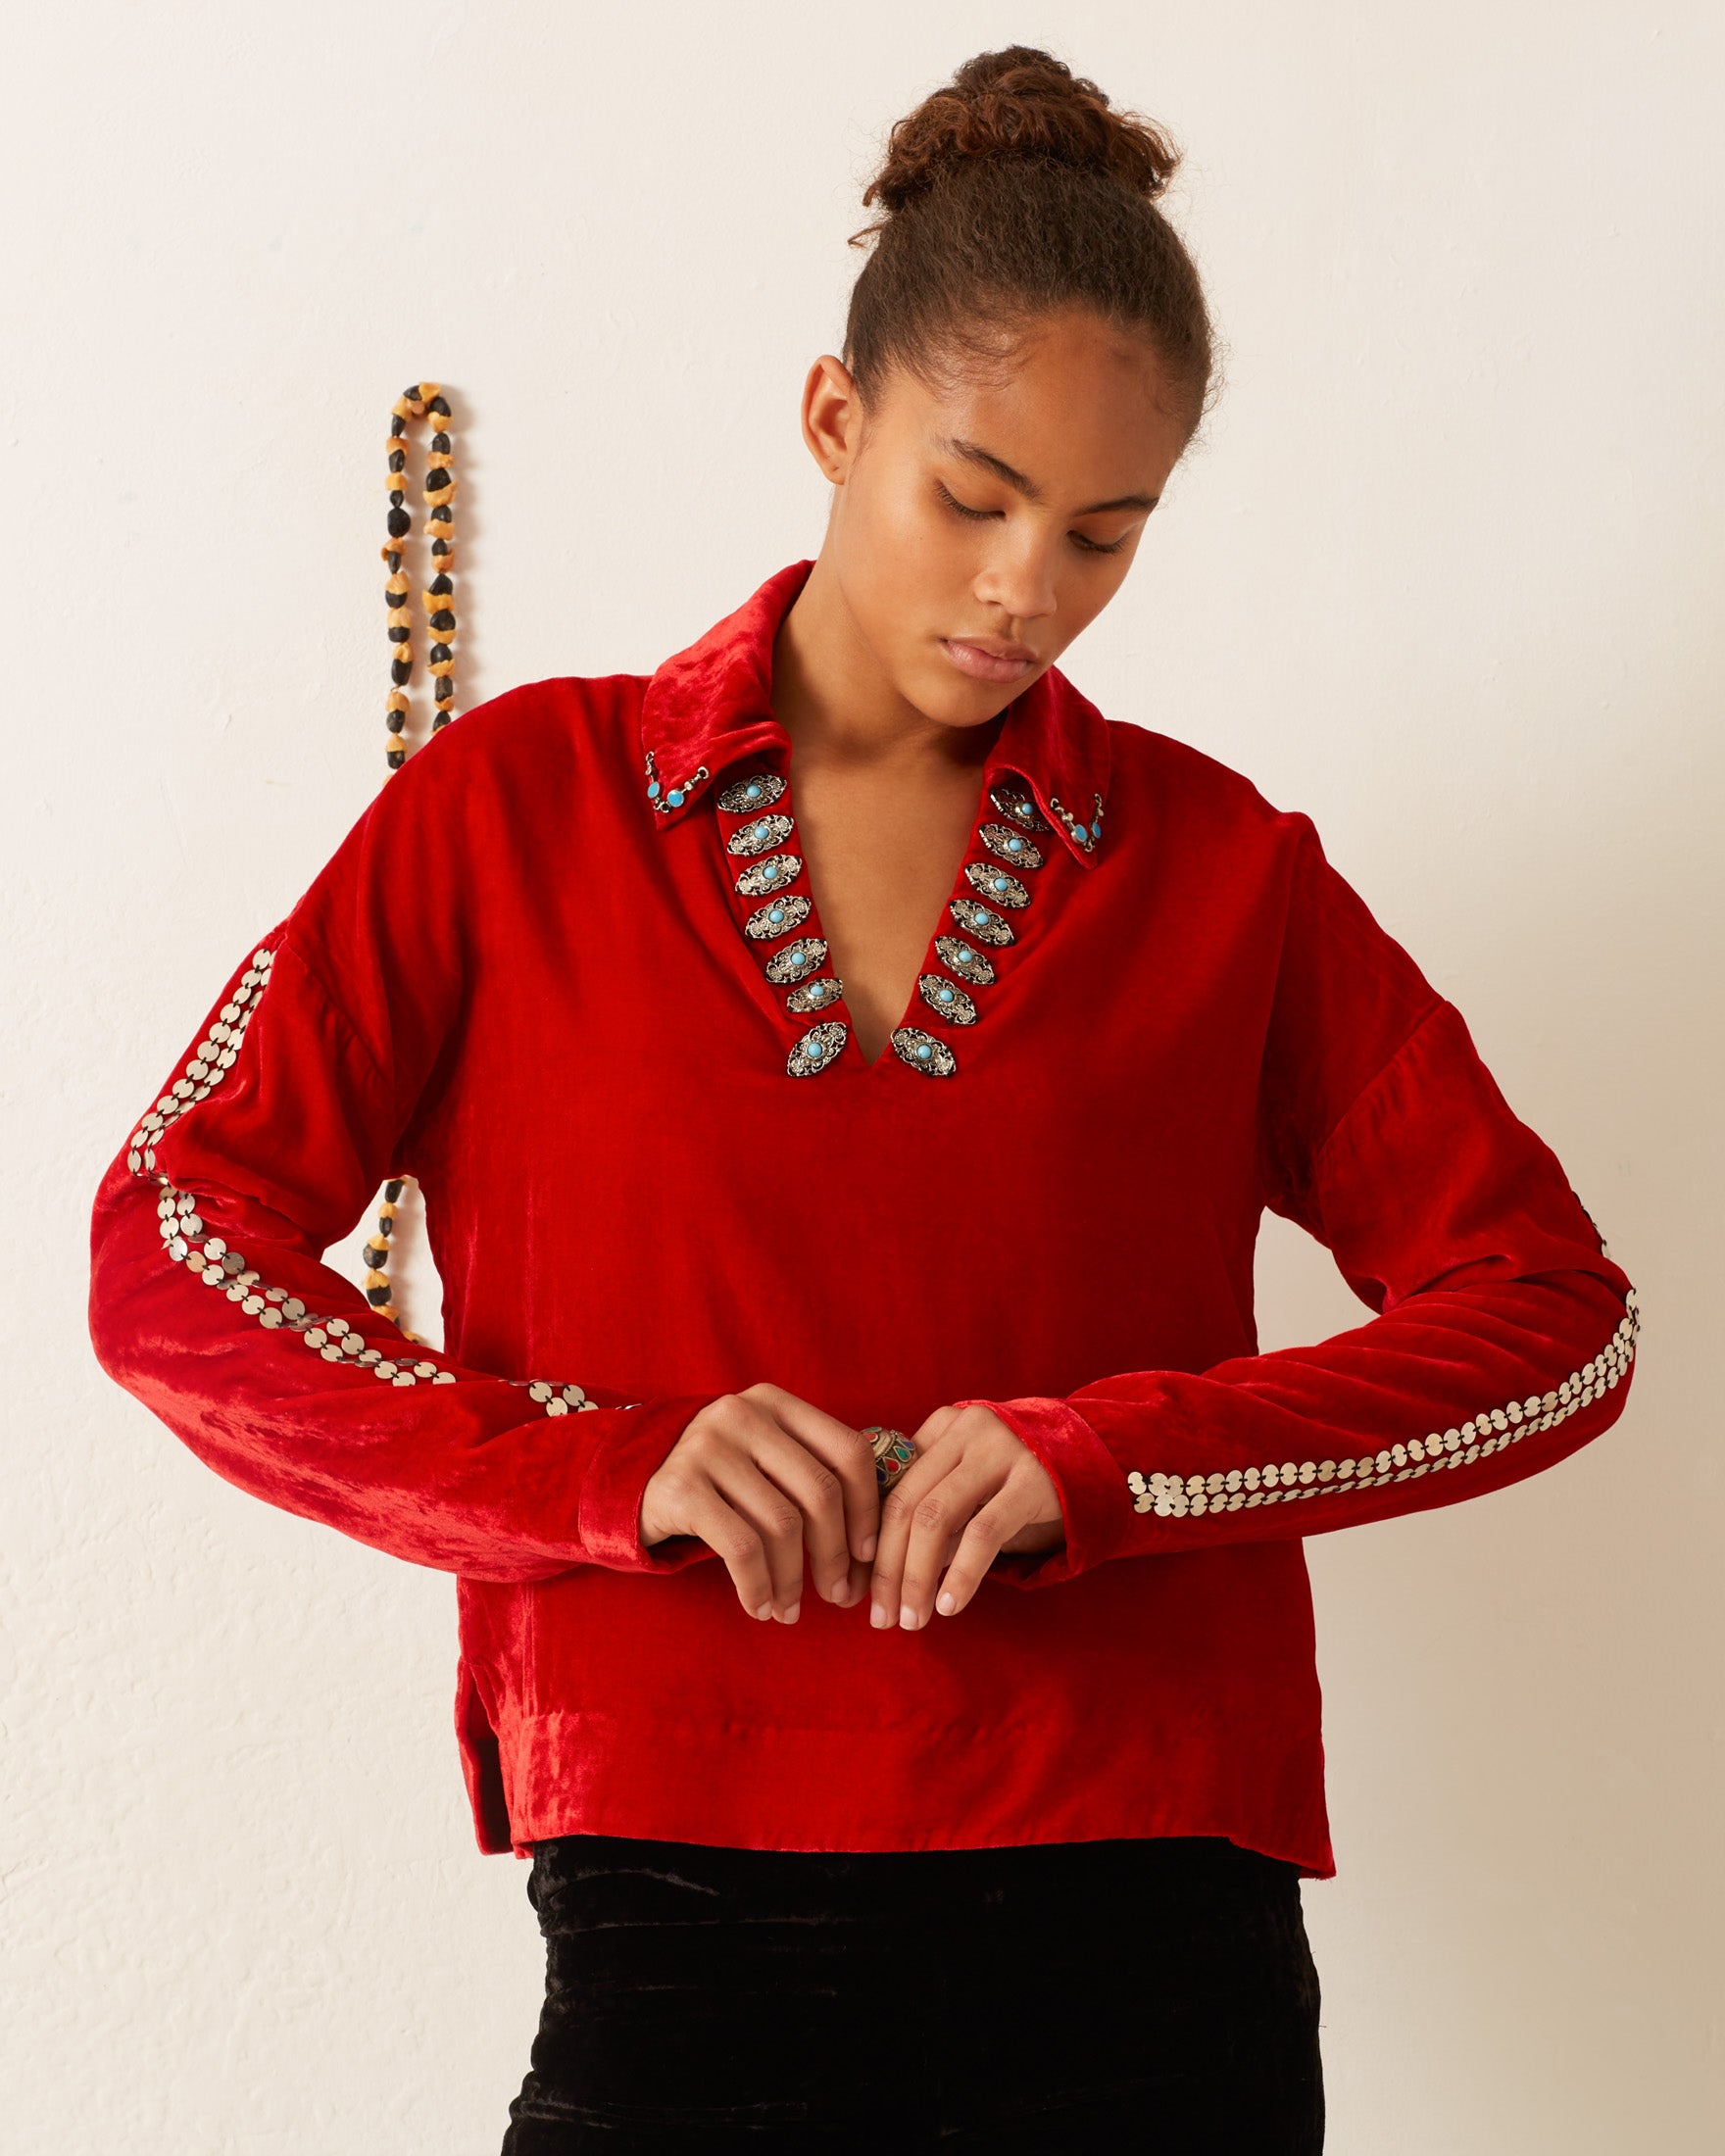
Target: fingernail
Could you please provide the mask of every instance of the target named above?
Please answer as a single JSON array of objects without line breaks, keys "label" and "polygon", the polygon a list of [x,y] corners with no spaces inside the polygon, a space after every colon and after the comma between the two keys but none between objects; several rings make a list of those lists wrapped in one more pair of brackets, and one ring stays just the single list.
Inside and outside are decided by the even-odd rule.
[{"label": "fingernail", "polygon": [[782,1621],[788,1625],[797,1622],[800,1609],[800,1600],[791,1604],[785,1613]]},{"label": "fingernail", "polygon": [[769,1602],[760,1606],[755,1612],[758,1619],[766,1621],[771,1615],[771,1604]]},{"label": "fingernail", "polygon": [[892,1622],[889,1610],[885,1604],[877,1602],[872,1605],[870,1622],[873,1628],[878,1629],[890,1627]]},{"label": "fingernail", "polygon": [[937,1607],[943,1614],[951,1614],[955,1606],[955,1598],[949,1591],[943,1591],[937,1599]]},{"label": "fingernail", "polygon": [[876,1551],[877,1538],[872,1534],[865,1537],[859,1545],[859,1560],[864,1562],[871,1561]]},{"label": "fingernail", "polygon": [[850,1599],[851,1588],[849,1579],[841,1579],[833,1587],[829,1598],[834,1604],[842,1605]]},{"label": "fingernail", "polygon": [[901,1606],[900,1617],[900,1624],[903,1629],[916,1629],[916,1616],[912,1606],[906,1604]]}]

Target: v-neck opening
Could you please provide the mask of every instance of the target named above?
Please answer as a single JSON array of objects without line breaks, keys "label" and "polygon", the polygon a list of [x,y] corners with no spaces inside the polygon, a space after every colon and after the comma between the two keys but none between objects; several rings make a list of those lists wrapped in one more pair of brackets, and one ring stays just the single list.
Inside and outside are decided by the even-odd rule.
[{"label": "v-neck opening", "polygon": [[[766,906],[744,907],[740,924],[749,943],[770,944],[764,964],[781,1012],[810,1021],[790,1043],[785,1066],[792,1076],[815,1076],[850,1067],[862,1082],[888,1083],[883,1066],[902,1063],[921,1076],[952,1077],[961,1068],[961,1044],[982,1013],[970,990],[998,982],[994,956],[1018,945],[1019,933],[1008,916],[1029,905],[1032,886],[1009,872],[1015,865],[1029,875],[1045,865],[1057,842],[1026,773],[992,748],[980,770],[975,807],[954,875],[928,935],[906,1001],[877,1057],[866,1059],[821,914],[808,853],[799,842],[792,750],[782,733],[772,756],[717,789],[717,808],[737,821],[728,834],[714,822],[732,894],[746,902],[767,895]],[[930,978],[940,981],[954,1001],[947,1022],[956,1037],[934,1030],[944,1019],[921,987]],[[816,992],[829,980],[837,992],[823,1001]],[[982,869],[979,843],[995,859]]]},{"label": "v-neck opening", "polygon": [[[981,768],[976,803],[953,876],[928,934],[904,1007],[889,1029],[880,1054],[871,1060],[863,1058],[851,1004],[841,988],[840,1004],[847,1017],[849,1038],[865,1078],[872,1078],[887,1062],[902,1062],[894,1043],[907,1028],[921,1030],[916,1013],[927,1008],[921,993],[922,980],[937,969],[938,954],[935,942],[951,915],[952,901],[961,895],[965,866],[970,859],[988,811],[988,792],[995,766],[992,754]],[[821,915],[814,890],[814,878],[805,846],[803,866],[812,906],[811,922],[817,925]],[[794,803],[794,787],[787,796]]]}]

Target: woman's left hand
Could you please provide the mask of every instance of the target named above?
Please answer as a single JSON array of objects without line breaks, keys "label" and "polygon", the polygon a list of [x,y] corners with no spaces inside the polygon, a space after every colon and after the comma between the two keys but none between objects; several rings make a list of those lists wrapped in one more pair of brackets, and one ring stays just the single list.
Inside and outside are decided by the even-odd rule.
[{"label": "woman's left hand", "polygon": [[1062,1545],[1065,1526],[1056,1486],[1034,1454],[1001,1419],[985,1407],[937,1408],[911,1437],[918,1456],[903,1470],[884,1497],[871,1579],[871,1625],[920,1629],[934,1610],[953,1615],[965,1607],[998,1554],[1040,1553]]}]

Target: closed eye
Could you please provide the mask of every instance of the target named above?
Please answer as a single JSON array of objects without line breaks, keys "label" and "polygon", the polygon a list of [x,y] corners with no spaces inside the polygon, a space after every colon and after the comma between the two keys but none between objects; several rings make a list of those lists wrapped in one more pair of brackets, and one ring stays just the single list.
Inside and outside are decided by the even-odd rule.
[{"label": "closed eye", "polygon": [[937,479],[936,488],[939,495],[947,506],[966,518],[982,519],[1004,515],[1006,512],[974,509],[960,502],[953,496],[943,483]]},{"label": "closed eye", "polygon": [[[938,478],[935,483],[938,495],[949,509],[967,519],[982,520],[1004,516],[1006,513],[1001,510],[979,510],[960,502]],[[1074,532],[1069,535],[1080,551],[1102,555],[1115,554],[1123,550],[1131,533],[1123,534],[1113,542],[1103,543],[1092,540],[1082,533]]]}]

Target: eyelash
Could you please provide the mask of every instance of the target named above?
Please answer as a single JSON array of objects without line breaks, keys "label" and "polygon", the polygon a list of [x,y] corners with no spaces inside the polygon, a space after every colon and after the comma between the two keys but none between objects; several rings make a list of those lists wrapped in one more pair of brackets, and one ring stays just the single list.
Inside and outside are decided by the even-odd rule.
[{"label": "eyelash", "polygon": [[[1000,513],[973,509],[959,502],[938,479],[936,485],[938,494],[947,506],[961,515],[969,519],[986,519]],[[1093,541],[1081,534],[1073,533],[1072,538],[1081,551],[1099,555],[1112,555],[1124,550],[1129,533],[1113,542],[1105,544]]]}]

